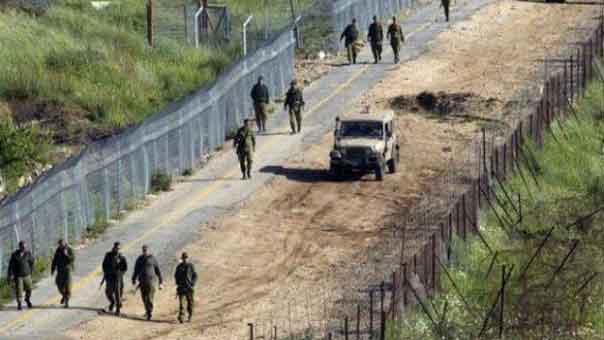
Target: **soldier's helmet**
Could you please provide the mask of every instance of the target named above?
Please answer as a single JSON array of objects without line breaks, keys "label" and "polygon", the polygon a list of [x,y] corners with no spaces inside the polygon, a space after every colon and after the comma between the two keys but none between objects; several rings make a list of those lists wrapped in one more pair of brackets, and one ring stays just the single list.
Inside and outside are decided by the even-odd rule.
[{"label": "soldier's helmet", "polygon": [[297,83],[297,82],[295,79],[291,81],[290,84],[291,85],[296,85]]},{"label": "soldier's helmet", "polygon": [[188,257],[188,256],[187,252],[183,252],[181,256],[182,259],[187,259]]}]

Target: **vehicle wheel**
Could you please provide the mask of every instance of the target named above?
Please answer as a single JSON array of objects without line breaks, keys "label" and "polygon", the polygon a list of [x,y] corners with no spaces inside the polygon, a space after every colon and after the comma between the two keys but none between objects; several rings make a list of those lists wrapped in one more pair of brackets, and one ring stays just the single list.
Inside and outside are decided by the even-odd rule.
[{"label": "vehicle wheel", "polygon": [[376,180],[379,181],[383,181],[384,167],[385,166],[381,165],[382,164],[378,165],[375,171]]},{"label": "vehicle wheel", "polygon": [[388,162],[388,168],[389,172],[393,174],[397,172],[398,166],[400,160],[400,156],[398,148],[397,147],[395,154],[394,154],[392,159]]}]

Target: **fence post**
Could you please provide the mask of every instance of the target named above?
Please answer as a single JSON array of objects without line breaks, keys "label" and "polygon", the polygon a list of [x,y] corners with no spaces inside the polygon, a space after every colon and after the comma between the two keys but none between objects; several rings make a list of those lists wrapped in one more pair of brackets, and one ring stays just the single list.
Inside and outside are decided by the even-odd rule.
[{"label": "fence post", "polygon": [[391,305],[390,307],[392,311],[392,316],[393,320],[395,318],[396,306],[397,291],[396,278],[396,271],[393,271],[392,276],[392,284],[391,301]]},{"label": "fence post", "polygon": [[359,340],[360,340],[360,323],[361,311],[361,307],[359,303],[357,306],[357,314],[356,331],[356,339]]},{"label": "fence post", "polygon": [[573,100],[574,102],[574,93],[575,89],[574,82],[574,59],[572,55],[570,56],[569,65],[569,76],[570,84],[569,82],[570,89],[570,93],[569,95],[571,103]]},{"label": "fence post", "polygon": [[408,305],[408,299],[407,284],[408,280],[407,263],[403,263],[403,280],[402,278],[403,286],[403,305],[406,306]]},{"label": "fence post", "polygon": [[432,289],[435,291],[437,289],[436,270],[436,262],[437,252],[436,234],[432,234],[432,248],[431,260],[432,268]]},{"label": "fence post", "polygon": [[383,310],[381,313],[381,323],[380,340],[385,340],[385,333],[386,327],[385,323],[386,323],[385,317],[385,313]]},{"label": "fence post", "polygon": [[250,338],[248,339],[253,340],[254,338],[254,324],[252,323],[248,323],[249,329],[249,334]]},{"label": "fence post", "polygon": [[349,339],[348,334],[349,336],[348,320],[348,316],[346,316],[344,320],[344,332],[345,340],[347,340]]},{"label": "fence post", "polygon": [[508,153],[507,146],[507,140],[506,140],[503,145],[503,158],[502,163],[503,161],[502,174],[504,179],[508,178],[507,177],[507,151]]},{"label": "fence post", "polygon": [[384,308],[385,290],[385,283],[383,280],[380,285],[380,310],[382,314],[384,312]]},{"label": "fence post", "polygon": [[153,40],[154,42],[153,35],[153,0],[148,0],[147,5],[147,37],[149,46],[153,47]]},{"label": "fence post", "polygon": [[369,303],[369,339],[373,339],[373,329],[374,309],[374,290],[370,288],[369,295],[370,300]]}]

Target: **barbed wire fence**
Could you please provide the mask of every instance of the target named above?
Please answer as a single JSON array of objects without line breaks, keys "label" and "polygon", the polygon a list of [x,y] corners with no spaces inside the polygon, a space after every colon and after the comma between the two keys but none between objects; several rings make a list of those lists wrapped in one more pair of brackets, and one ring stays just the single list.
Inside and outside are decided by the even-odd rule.
[{"label": "barbed wire fence", "polygon": [[[597,27],[587,40],[579,45],[575,53],[562,59],[548,60],[541,98],[532,103],[531,112],[527,115],[515,117],[508,128],[488,130],[484,129],[461,151],[456,153],[450,161],[446,172],[437,179],[439,188],[444,189],[436,195],[427,195],[414,206],[412,213],[403,212],[394,221],[392,226],[384,226],[392,235],[383,238],[380,244],[367,248],[364,252],[365,260],[357,261],[365,267],[342,268],[347,277],[325,277],[315,285],[274,299],[270,311],[247,325],[247,339],[386,339],[390,326],[405,317],[405,311],[416,306],[430,318],[434,317],[436,309],[429,298],[441,288],[443,280],[453,280],[446,270],[447,264],[455,261],[452,249],[455,238],[462,242],[471,238],[480,240],[486,248],[492,250],[480,232],[479,211],[486,208],[504,215],[506,207],[522,205],[516,198],[495,193],[507,177],[514,173],[521,173],[520,167],[525,166],[527,181],[534,175],[525,149],[528,142],[542,147],[544,135],[551,124],[569,115],[567,110],[585,94],[588,82],[596,76],[595,59],[604,57],[604,18],[600,18]],[[505,288],[497,288],[500,292],[492,309],[479,316],[482,329],[475,329],[476,336],[496,336],[507,329],[505,315],[493,311],[505,294]],[[518,222],[522,215],[500,216],[502,228]],[[503,271],[503,283],[511,278],[509,269]],[[431,327],[438,331],[438,326],[435,322]],[[497,253],[491,253],[494,262]]]}]

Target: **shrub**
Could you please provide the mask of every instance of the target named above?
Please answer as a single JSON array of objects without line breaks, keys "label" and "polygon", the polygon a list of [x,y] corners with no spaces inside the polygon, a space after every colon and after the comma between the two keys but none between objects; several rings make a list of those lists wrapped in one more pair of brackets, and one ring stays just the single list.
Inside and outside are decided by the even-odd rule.
[{"label": "shrub", "polygon": [[172,177],[165,173],[160,170],[156,170],[152,175],[151,180],[151,192],[156,193],[163,191],[164,192],[171,190],[172,181]]}]

